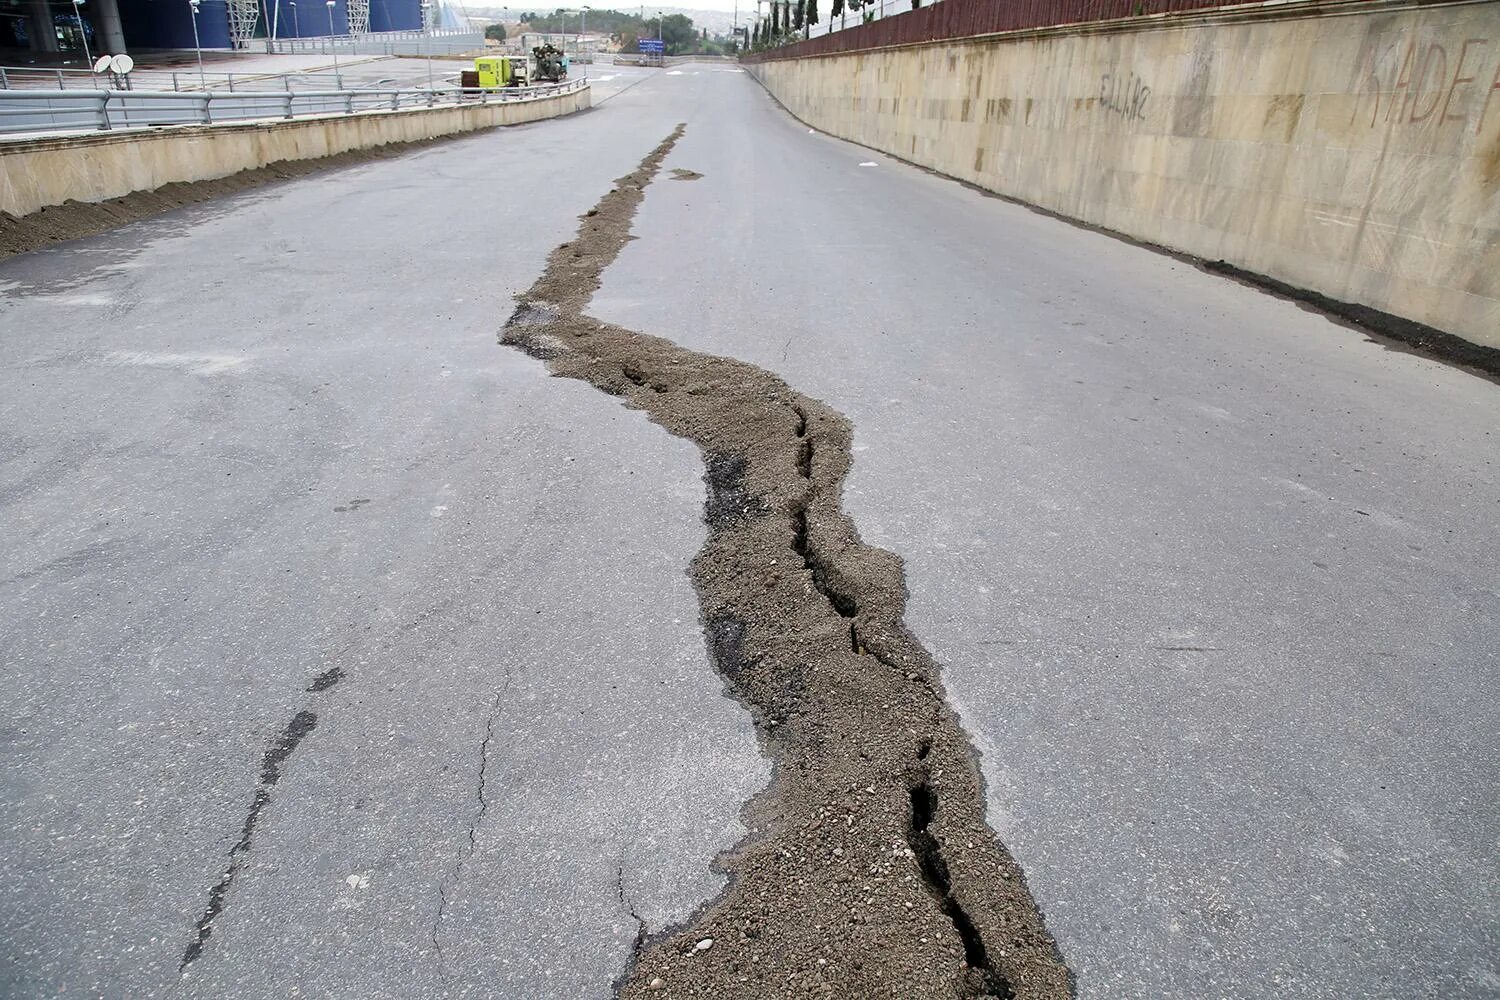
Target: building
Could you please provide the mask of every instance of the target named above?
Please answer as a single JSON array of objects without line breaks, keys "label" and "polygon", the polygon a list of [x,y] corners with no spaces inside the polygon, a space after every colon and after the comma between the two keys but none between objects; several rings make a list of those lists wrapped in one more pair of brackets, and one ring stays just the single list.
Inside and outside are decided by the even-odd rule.
[{"label": "building", "polygon": [[[90,54],[111,54],[148,49],[191,49],[194,45],[192,8],[188,0],[80,0],[76,5],[70,0],[0,0],[0,52],[14,52],[49,58],[81,56],[85,40]],[[423,28],[421,0],[336,0],[332,11],[320,0],[254,0],[201,0],[197,17],[198,41],[204,49],[248,48],[255,39],[341,35],[417,29]]]}]

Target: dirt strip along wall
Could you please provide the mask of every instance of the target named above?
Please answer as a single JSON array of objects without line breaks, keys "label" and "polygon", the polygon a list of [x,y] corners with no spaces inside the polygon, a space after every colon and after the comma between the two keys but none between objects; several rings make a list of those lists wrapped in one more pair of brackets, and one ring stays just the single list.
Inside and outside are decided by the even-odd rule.
[{"label": "dirt strip along wall", "polygon": [[1063,215],[1429,326],[1487,346],[1500,347],[1500,2],[1433,4],[1369,0],[1358,3],[1313,3],[1161,16],[798,58],[747,59],[747,66],[785,107],[811,126]]},{"label": "dirt strip along wall", "polygon": [[214,179],[284,161],[319,158],[357,150],[551,118],[589,108],[591,101],[590,87],[569,93],[527,100],[265,122],[164,128],[150,131],[102,132],[46,139],[0,141],[0,211],[19,217],[66,201],[97,202],[174,183]]}]

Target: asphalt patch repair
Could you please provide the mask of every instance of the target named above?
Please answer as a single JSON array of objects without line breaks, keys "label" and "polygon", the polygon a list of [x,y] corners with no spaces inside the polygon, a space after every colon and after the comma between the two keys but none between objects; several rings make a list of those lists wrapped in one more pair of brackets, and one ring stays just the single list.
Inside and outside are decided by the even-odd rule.
[{"label": "asphalt patch repair", "polygon": [[899,557],[863,543],[839,503],[850,461],[851,425],[842,415],[749,363],[689,351],[664,339],[606,324],[583,314],[605,271],[628,241],[637,205],[685,126],[681,125],[583,217],[577,236],[551,253],[545,273],[520,300],[500,339],[545,361],[553,375],[583,380],[642,411],[672,434],[697,443],[706,459],[708,537],[688,570],[700,600],[709,653],[729,692],[747,707],[774,768],[772,783],[743,813],[751,834],[720,861],[730,887],[682,926],[640,938],[618,989],[622,997],[736,997],[1063,998],[1073,985],[1019,868],[984,821],[985,801],[975,753],[944,696],[937,664],[901,623],[906,591]]}]

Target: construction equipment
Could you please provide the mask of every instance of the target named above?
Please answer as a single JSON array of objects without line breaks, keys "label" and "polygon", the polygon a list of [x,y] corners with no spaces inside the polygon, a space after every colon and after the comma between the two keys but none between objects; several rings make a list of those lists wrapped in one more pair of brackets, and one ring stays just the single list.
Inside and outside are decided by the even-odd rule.
[{"label": "construction equipment", "polygon": [[569,58],[562,50],[548,43],[532,49],[537,79],[556,82],[567,78],[569,66]]},{"label": "construction equipment", "polygon": [[491,90],[529,85],[531,77],[530,58],[523,56],[483,56],[475,59],[474,70],[462,70],[460,82],[463,88]]}]

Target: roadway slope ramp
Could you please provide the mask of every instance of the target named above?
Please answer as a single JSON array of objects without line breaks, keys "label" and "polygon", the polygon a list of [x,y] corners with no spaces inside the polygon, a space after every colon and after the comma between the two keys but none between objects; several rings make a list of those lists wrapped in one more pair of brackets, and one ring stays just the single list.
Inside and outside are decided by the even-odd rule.
[{"label": "roadway slope ramp", "polygon": [[1083,998],[1090,1000],[1198,1000],[1203,997],[1491,996],[1499,890],[1492,860],[1500,816],[1492,790],[1500,738],[1500,542],[1491,525],[1500,494],[1495,443],[1500,397],[1493,382],[1455,366],[1373,342],[1364,331],[1166,255],[1029,210],[859,146],[810,131],[741,74],[672,78],[703,101],[643,198],[629,243],[605,274],[587,312],[601,321],[758,366],[847,418],[853,429],[842,507],[866,542],[901,557],[908,592],[903,621],[940,666],[943,687],[979,757],[991,826],[1020,868]]},{"label": "roadway slope ramp", "polygon": [[1492,996],[1499,822],[1493,795],[1500,693],[1495,384],[1167,256],[1049,217],[807,128],[736,67],[687,64],[660,73],[624,69],[592,112],[269,185],[0,262],[0,719],[0,994],[577,998],[857,996],[1146,998]]}]

